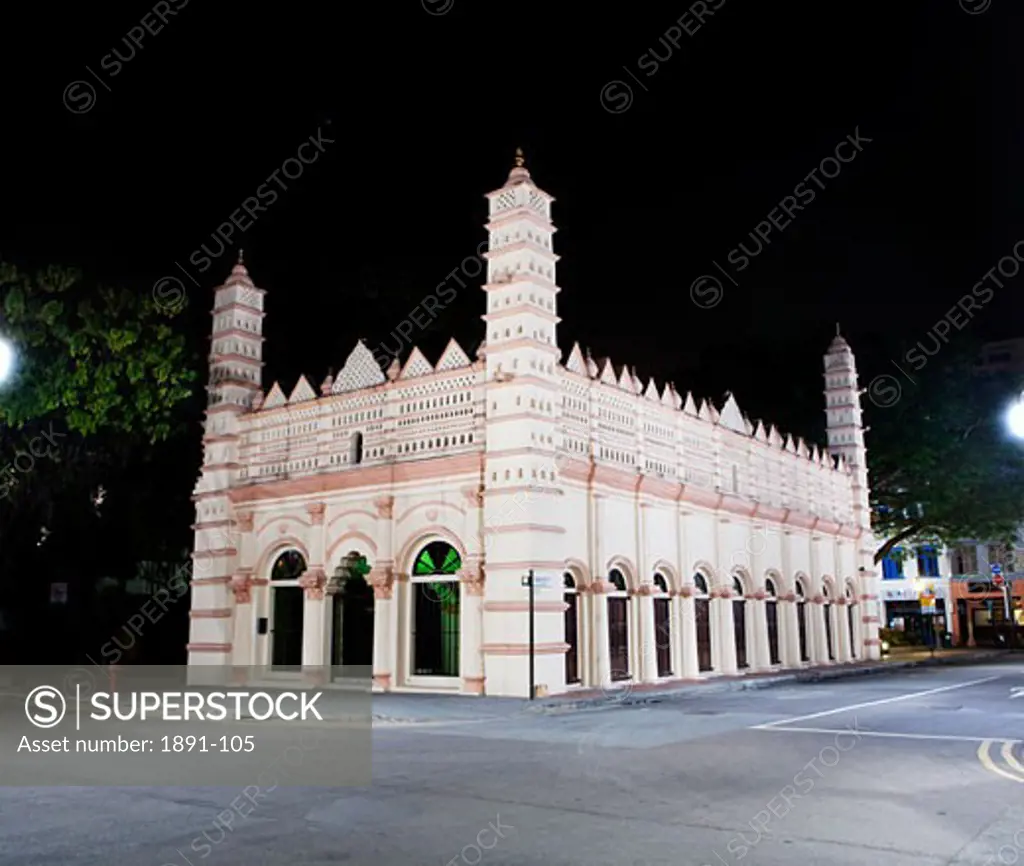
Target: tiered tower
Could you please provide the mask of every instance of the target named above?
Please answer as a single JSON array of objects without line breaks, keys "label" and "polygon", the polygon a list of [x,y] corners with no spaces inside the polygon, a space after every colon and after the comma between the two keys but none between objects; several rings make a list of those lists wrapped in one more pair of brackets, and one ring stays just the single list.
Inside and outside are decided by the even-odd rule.
[{"label": "tiered tower", "polygon": [[837,325],[837,332],[824,358],[824,370],[828,447],[832,456],[841,456],[851,472],[854,520],[861,533],[856,543],[859,597],[866,656],[877,659],[880,654],[877,633],[880,606],[876,570],[874,563],[874,538],[872,533],[866,453],[858,379],[854,355],[849,345],[841,335]]},{"label": "tiered tower", "polygon": [[226,282],[215,290],[211,351],[209,357],[208,403],[204,425],[202,470],[194,492],[196,514],[192,593],[193,616],[190,624],[189,663],[195,665],[225,665],[231,663],[231,618],[225,614],[232,609],[231,590],[242,534],[229,504],[228,491],[233,471],[239,467],[238,415],[251,409],[262,390],[262,330],[264,291],[254,285],[240,255]]},{"label": "tiered tower", "polygon": [[[559,258],[553,251],[552,196],[535,186],[521,151],[517,150],[514,165],[504,186],[489,194],[489,241],[485,321],[486,407],[486,442],[484,523],[487,600],[506,602],[523,602],[527,596],[520,579],[530,568],[549,577],[560,588],[563,554],[560,529],[556,455],[560,408],[557,368],[561,356],[557,343],[557,303],[556,264]],[[485,655],[487,684],[499,693],[527,695],[526,656],[505,652]],[[485,653],[487,644],[527,646],[527,618],[498,613],[484,621]],[[537,682],[552,687],[564,677],[563,655],[554,652],[537,657]],[[537,643],[558,645],[562,638],[561,615],[548,612],[536,615]]]}]

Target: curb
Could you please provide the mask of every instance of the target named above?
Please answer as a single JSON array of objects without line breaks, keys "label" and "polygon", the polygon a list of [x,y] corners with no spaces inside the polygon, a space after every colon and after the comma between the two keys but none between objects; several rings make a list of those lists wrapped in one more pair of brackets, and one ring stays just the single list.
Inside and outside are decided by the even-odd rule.
[{"label": "curb", "polygon": [[772,688],[779,685],[795,683],[813,683],[862,676],[878,675],[919,667],[950,666],[988,660],[992,661],[1004,659],[1007,653],[988,651],[965,655],[918,659],[899,662],[884,662],[868,666],[827,668],[781,674],[776,676],[715,682],[640,692],[625,690],[620,693],[604,694],[576,700],[559,700],[527,706],[524,711],[550,715],[600,707],[631,706],[677,701],[703,695]]}]

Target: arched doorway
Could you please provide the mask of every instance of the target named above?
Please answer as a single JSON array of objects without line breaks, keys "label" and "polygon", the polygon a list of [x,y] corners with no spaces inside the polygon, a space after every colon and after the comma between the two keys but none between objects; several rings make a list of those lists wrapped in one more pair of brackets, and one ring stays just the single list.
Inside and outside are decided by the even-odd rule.
[{"label": "arched doorway", "polygon": [[701,574],[696,572],[693,579],[695,594],[694,606],[695,610],[695,627],[697,640],[698,670],[702,672],[710,671],[712,667],[711,632],[710,621],[710,608],[707,579]]},{"label": "arched doorway", "polygon": [[765,613],[768,637],[770,664],[775,665],[781,662],[778,631],[777,588],[775,582],[772,578],[765,578]]},{"label": "arched doorway", "polygon": [[579,670],[579,626],[578,589],[574,578],[571,573],[565,572],[563,576],[563,598],[566,608],[564,612],[565,634],[565,643],[569,645],[565,655],[565,676],[566,684],[578,684],[581,680]]},{"label": "arched doorway", "polygon": [[412,672],[420,676],[455,677],[459,675],[460,621],[460,595],[457,575],[462,566],[461,557],[453,546],[443,541],[435,541],[423,548],[414,561],[411,580],[413,590],[412,633]]},{"label": "arched doorway", "polygon": [[608,592],[607,599],[609,638],[610,673],[613,681],[627,680],[631,677],[629,659],[628,600],[626,579],[619,569],[612,569],[609,573],[608,580],[612,587]]},{"label": "arched doorway", "polygon": [[806,605],[806,597],[802,581],[798,580],[795,583],[795,599],[797,615],[800,660],[803,662],[809,661],[807,634]]},{"label": "arched doorway", "polygon": [[744,585],[738,576],[732,576],[732,590],[734,597],[732,601],[737,668],[742,669],[748,667],[747,654],[746,625],[746,605]]},{"label": "arched doorway", "polygon": [[350,552],[342,561],[335,571],[328,589],[332,596],[332,623],[331,666],[372,666],[373,659],[374,603],[373,589],[366,580],[371,568],[365,557],[356,552]]},{"label": "arched doorway", "polygon": [[856,621],[855,606],[856,608],[856,597],[852,587],[847,584],[846,591],[846,599],[847,617],[849,633],[849,640],[850,656],[853,660],[857,658]]},{"label": "arched doorway", "polygon": [[670,599],[667,579],[660,573],[655,573],[653,580],[655,594],[653,599],[656,649],[657,673],[658,677],[667,677],[672,675],[671,650]]},{"label": "arched doorway", "polygon": [[825,633],[827,656],[829,660],[835,660],[835,653],[833,643],[833,626],[831,613],[832,609],[830,590],[828,584],[823,584],[822,591],[823,601],[822,608],[825,626]]},{"label": "arched doorway", "polygon": [[270,593],[271,613],[270,617],[271,669],[275,671],[301,672],[302,658],[305,593],[298,581],[307,568],[306,560],[297,550],[291,549],[283,552],[276,558],[272,567]]}]

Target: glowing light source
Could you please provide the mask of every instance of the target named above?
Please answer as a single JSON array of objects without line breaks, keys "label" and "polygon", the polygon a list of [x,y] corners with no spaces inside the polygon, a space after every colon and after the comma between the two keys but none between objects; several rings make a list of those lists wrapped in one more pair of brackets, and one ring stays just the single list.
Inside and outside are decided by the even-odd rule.
[{"label": "glowing light source", "polygon": [[1006,421],[1010,432],[1015,438],[1024,439],[1024,400],[1020,399],[1011,405],[1006,414]]},{"label": "glowing light source", "polygon": [[15,355],[13,347],[10,342],[0,336],[0,383],[2,383],[9,377],[14,365]]}]

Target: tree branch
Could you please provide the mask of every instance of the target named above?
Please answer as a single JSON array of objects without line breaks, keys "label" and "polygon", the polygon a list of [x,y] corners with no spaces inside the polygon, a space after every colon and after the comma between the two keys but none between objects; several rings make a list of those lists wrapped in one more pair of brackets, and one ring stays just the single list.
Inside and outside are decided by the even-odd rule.
[{"label": "tree branch", "polygon": [[874,562],[876,565],[900,542],[910,537],[920,533],[926,528],[927,524],[918,522],[910,524],[902,529],[895,535],[887,540],[876,552],[874,556]]}]

